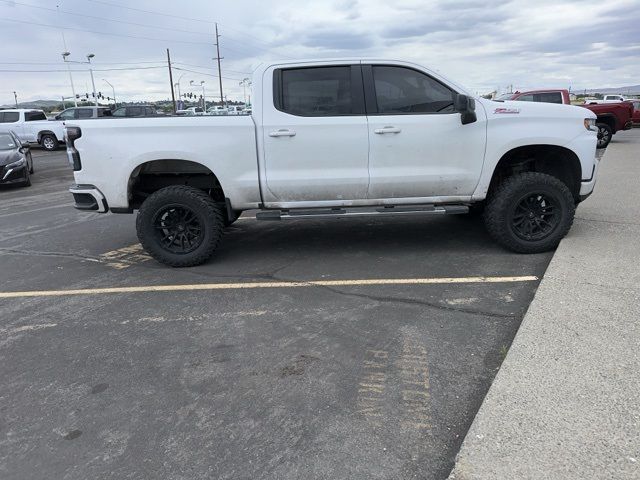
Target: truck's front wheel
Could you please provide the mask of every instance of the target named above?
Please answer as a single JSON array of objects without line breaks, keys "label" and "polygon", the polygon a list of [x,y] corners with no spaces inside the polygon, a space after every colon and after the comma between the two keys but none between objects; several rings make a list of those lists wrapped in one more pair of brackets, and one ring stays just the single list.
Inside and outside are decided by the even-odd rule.
[{"label": "truck's front wheel", "polygon": [[597,139],[597,148],[599,149],[606,148],[610,142],[612,138],[613,132],[612,128],[608,125],[604,123],[597,123],[596,126],[598,128]]},{"label": "truck's front wheel", "polygon": [[55,135],[47,134],[41,136],[40,143],[41,147],[45,150],[49,151],[53,151],[57,150],[58,146],[58,141]]},{"label": "truck's front wheel", "polygon": [[569,230],[572,224],[575,212],[575,202],[573,196],[567,186],[557,178],[543,173],[527,172],[509,177],[500,184],[490,197],[484,215],[486,227],[490,235],[499,243],[510,250],[521,253],[535,253],[547,251],[556,247]]},{"label": "truck's front wheel", "polygon": [[224,226],[224,213],[220,206],[204,192],[195,188],[180,185],[166,187],[150,195],[143,203],[139,211],[136,223],[138,237],[145,250],[154,258],[160,262],[173,267],[187,267],[201,264],[210,258],[221,240]]}]

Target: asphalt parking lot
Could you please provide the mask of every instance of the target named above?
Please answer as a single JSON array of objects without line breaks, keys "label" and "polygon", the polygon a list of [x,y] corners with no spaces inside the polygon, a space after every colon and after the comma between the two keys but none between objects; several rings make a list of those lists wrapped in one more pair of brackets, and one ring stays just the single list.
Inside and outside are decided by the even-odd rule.
[{"label": "asphalt parking lot", "polygon": [[203,266],[179,270],[166,268],[145,255],[137,243],[134,215],[106,215],[75,211],[66,189],[73,179],[64,152],[34,152],[33,187],[0,190],[0,479],[211,479],[363,479],[446,478],[464,436],[508,348],[552,255],[515,255],[493,244],[479,220],[448,216],[258,222],[249,215],[230,227],[215,258]]}]

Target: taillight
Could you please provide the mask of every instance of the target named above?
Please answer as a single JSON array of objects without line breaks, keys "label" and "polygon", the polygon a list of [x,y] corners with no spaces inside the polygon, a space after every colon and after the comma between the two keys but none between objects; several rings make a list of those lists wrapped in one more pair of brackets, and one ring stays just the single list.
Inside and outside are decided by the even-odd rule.
[{"label": "taillight", "polygon": [[74,171],[79,171],[82,167],[79,153],[75,147],[74,142],[83,135],[82,134],[80,127],[72,126],[67,126],[65,129],[65,141],[67,148],[67,152],[68,160]]}]

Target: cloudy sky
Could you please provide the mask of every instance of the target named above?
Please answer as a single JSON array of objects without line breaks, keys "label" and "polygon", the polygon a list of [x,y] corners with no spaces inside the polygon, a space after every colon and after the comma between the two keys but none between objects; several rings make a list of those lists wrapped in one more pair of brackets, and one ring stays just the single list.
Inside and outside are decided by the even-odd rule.
[{"label": "cloudy sky", "polygon": [[[504,89],[511,84],[516,88],[559,87],[575,90],[640,84],[640,0],[575,1],[519,0],[315,0],[224,0],[0,0],[0,104],[11,103],[16,89],[20,100],[49,99],[71,95],[70,80],[60,53],[65,50],[62,31],[72,60],[83,61],[87,53],[94,53],[96,90],[111,91],[103,79],[112,83],[120,100],[161,99],[170,97],[165,48],[169,48],[176,67],[174,81],[180,80],[182,91],[202,92],[200,88],[188,86],[204,79],[207,98],[217,93],[213,22],[220,23],[223,86],[229,99],[242,99],[243,91],[239,84],[261,61],[277,59],[361,56],[407,59],[432,67],[480,94]],[[76,93],[91,92],[90,78],[85,64],[72,65]]]}]

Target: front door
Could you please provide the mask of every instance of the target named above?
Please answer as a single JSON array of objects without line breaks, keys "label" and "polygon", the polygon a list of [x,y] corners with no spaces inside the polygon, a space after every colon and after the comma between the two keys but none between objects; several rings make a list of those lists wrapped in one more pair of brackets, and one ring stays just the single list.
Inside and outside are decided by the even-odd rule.
[{"label": "front door", "polygon": [[344,65],[286,68],[267,71],[265,75],[273,75],[273,85],[265,78],[263,125],[263,138],[266,188],[262,192],[265,205],[273,208],[303,206],[336,206],[346,204],[351,199],[365,199],[369,180],[368,167],[368,136],[367,119],[364,112],[364,101],[360,65]]},{"label": "front door", "polygon": [[424,72],[409,67],[394,65],[363,65],[369,118],[370,166],[370,184],[367,196],[371,199],[442,197],[463,197],[472,195],[479,180],[483,163],[486,138],[486,117],[482,108],[477,109],[477,122],[462,125],[460,113],[454,111],[453,101],[456,91]]}]

